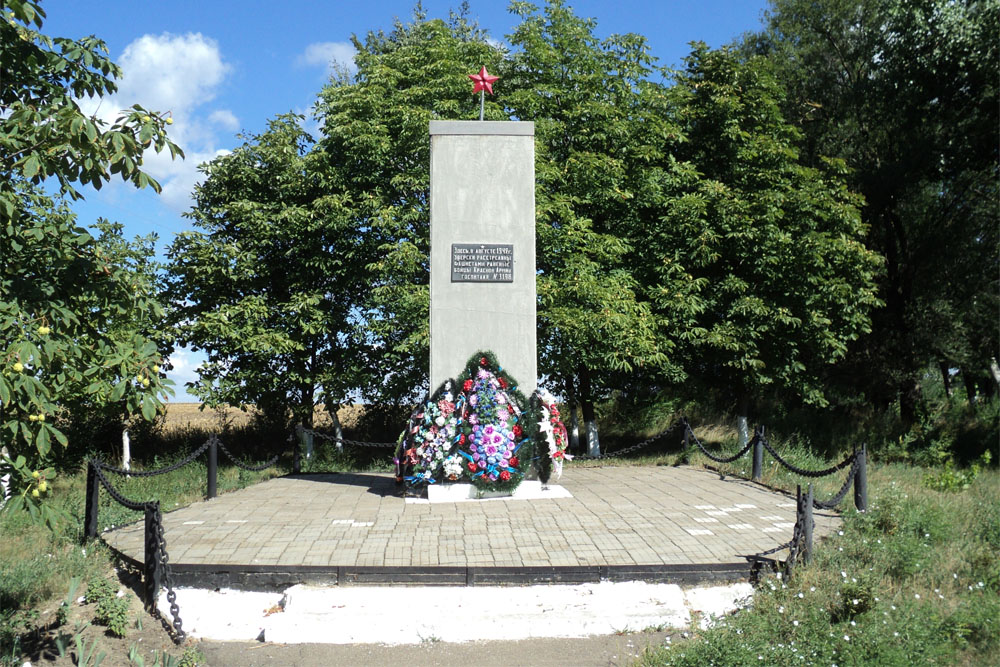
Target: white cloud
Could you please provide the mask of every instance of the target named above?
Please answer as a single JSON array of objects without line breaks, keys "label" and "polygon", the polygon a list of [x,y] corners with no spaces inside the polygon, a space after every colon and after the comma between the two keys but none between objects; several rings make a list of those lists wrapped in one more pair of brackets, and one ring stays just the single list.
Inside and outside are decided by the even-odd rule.
[{"label": "white cloud", "polygon": [[212,123],[230,131],[236,131],[240,129],[240,123],[237,117],[229,109],[222,109],[212,112],[207,119]]},{"label": "white cloud", "polygon": [[187,393],[185,383],[198,381],[197,369],[206,359],[204,352],[196,352],[183,347],[175,349],[169,357],[169,362],[172,366],[171,370],[167,372],[167,377],[174,381],[175,396],[170,398],[170,402],[201,402],[197,398]]},{"label": "white cloud", "polygon": [[309,44],[303,53],[298,56],[297,61],[299,65],[324,67],[327,74],[333,73],[335,63],[347,68],[351,73],[356,72],[356,66],[354,62],[356,51],[352,43],[346,42],[319,42]]},{"label": "white cloud", "polygon": [[85,113],[97,115],[109,125],[118,117],[120,110],[138,104],[158,113],[169,113],[175,122],[168,129],[168,137],[182,148],[186,156],[184,160],[171,160],[168,151],[158,154],[149,149],[144,155],[143,168],[163,186],[162,198],[165,204],[176,211],[185,211],[190,205],[190,194],[194,184],[202,179],[197,165],[224,152],[216,135],[216,126],[230,131],[239,121],[229,110],[217,110],[207,115],[201,108],[215,97],[231,68],[224,61],[216,41],[197,32],[180,35],[163,33],[159,35],[145,35],[131,42],[117,61],[123,70],[116,94],[99,100],[83,99],[79,104]]}]

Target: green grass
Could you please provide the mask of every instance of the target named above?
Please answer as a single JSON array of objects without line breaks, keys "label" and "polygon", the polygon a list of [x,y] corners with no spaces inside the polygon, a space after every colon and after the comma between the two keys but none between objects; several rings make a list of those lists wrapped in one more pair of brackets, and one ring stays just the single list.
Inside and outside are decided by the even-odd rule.
[{"label": "green grass", "polygon": [[761,584],[749,608],[720,620],[710,629],[695,632],[691,638],[646,654],[640,662],[645,665],[849,665],[1000,664],[1000,481],[997,470],[984,471],[962,493],[947,493],[929,489],[923,482],[923,469],[895,464],[873,467],[869,472],[870,511],[863,514],[847,507],[842,533],[816,545],[812,562],[798,568],[790,582],[774,577]]},{"label": "green grass", "polygon": [[[955,484],[927,483],[943,475],[944,466],[922,468],[905,464],[869,465],[869,513],[854,512],[850,493],[841,506],[845,511],[844,533],[817,545],[812,563],[798,568],[792,582],[773,579],[764,583],[750,608],[724,620],[713,629],[694,632],[694,638],[644,656],[644,664],[778,664],[1000,664],[1000,601],[1000,475],[995,466]],[[100,541],[81,546],[86,473],[82,469],[58,477],[48,500],[70,517],[57,534],[32,524],[26,514],[0,513],[0,665],[20,665],[16,639],[31,630],[43,608],[56,608],[75,575],[88,583],[112,576],[112,557]],[[205,498],[207,472],[204,457],[176,472],[151,478],[108,476],[125,497],[138,501],[158,499],[165,512]],[[691,465],[711,464],[724,474],[750,478],[750,456],[728,465],[717,465],[696,451],[679,452],[679,431],[623,459],[569,462],[566,475],[575,467],[610,465],[672,465],[684,459]],[[343,451],[317,440],[317,454],[302,470],[387,470],[388,451],[345,447]],[[826,499],[839,489],[848,470],[819,480],[802,479],[785,470],[766,453],[762,482],[785,490],[815,480],[817,498]],[[222,494],[290,471],[287,456],[276,469],[251,474],[228,464],[220,454],[218,489]],[[814,470],[832,463],[812,451],[805,437],[773,437],[774,447],[796,465]],[[736,452],[736,434],[732,428],[710,424],[694,430],[712,452]],[[140,514],[121,507],[102,489],[99,523],[101,530],[142,519]],[[173,450],[177,453],[149,461],[148,469],[166,466],[200,443],[200,432]],[[269,448],[239,450],[249,464],[261,459]],[[658,431],[656,425],[620,443],[624,447]]]}]

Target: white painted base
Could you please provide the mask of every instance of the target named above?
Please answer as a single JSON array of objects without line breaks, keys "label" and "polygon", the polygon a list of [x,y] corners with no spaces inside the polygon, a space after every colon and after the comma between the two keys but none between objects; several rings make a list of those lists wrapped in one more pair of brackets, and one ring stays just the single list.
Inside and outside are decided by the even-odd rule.
[{"label": "white painted base", "polygon": [[[484,587],[371,587],[355,586],[327,587],[298,585],[280,593],[243,593],[229,590],[213,591],[182,588],[176,590],[186,629],[191,637],[221,640],[264,641],[278,643],[327,643],[420,644],[433,638],[446,642],[525,639],[535,637],[579,637],[620,633],[627,628],[638,630],[655,625],[679,629],[691,626],[693,612],[700,612],[700,626],[710,626],[716,618],[747,605],[754,589],[748,584],[683,590],[678,585],[637,582],[603,582],[574,585]],[[167,597],[162,593],[157,604],[164,617],[170,619]]]},{"label": "white painted base", "polygon": [[512,493],[481,492],[472,483],[432,484],[427,487],[427,498],[407,498],[406,503],[449,503],[492,500],[530,500],[564,498],[572,498],[571,493],[563,487],[556,485],[544,485],[538,480],[523,480]]}]

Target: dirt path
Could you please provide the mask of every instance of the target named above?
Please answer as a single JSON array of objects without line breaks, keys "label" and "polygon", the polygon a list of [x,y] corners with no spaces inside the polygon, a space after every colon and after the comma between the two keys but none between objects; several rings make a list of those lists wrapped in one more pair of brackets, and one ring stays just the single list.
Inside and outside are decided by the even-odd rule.
[{"label": "dirt path", "polygon": [[331,665],[404,665],[415,667],[459,665],[475,665],[481,667],[510,667],[518,665],[547,666],[602,667],[632,664],[645,649],[662,645],[669,634],[663,631],[631,634],[565,639],[544,638],[505,642],[446,643],[429,641],[418,645],[400,645],[392,646],[365,644],[301,644],[285,645],[250,642],[224,642],[202,641],[195,646],[205,655],[209,667],[327,667]]}]

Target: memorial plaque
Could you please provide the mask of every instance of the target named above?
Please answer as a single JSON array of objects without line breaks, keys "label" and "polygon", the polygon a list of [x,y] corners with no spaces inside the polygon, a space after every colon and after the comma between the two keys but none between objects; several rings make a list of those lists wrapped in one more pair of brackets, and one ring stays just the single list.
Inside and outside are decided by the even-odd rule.
[{"label": "memorial plaque", "polygon": [[513,281],[513,244],[478,244],[452,243],[451,248],[451,282],[504,283]]}]

